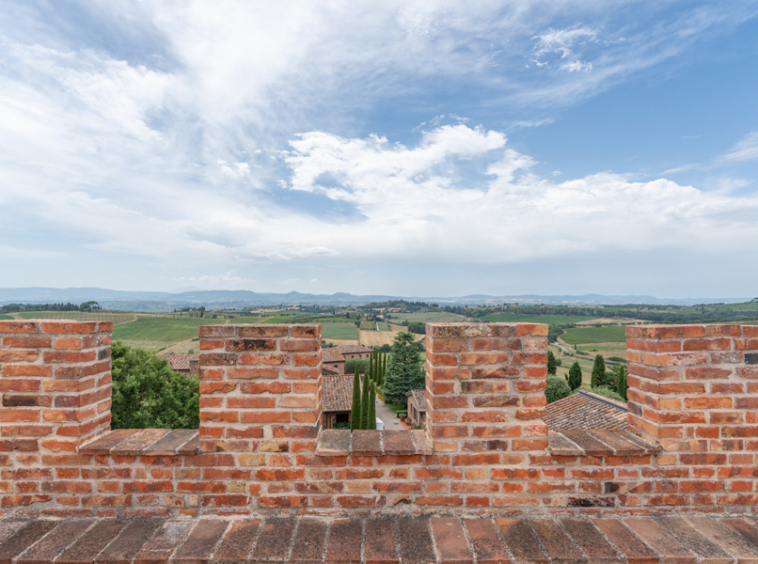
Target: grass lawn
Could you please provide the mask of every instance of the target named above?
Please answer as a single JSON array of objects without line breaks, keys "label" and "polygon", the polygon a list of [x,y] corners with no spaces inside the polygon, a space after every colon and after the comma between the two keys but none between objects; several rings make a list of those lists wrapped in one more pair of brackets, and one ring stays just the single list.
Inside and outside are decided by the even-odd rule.
[{"label": "grass lawn", "polygon": [[568,344],[575,345],[597,343],[625,343],[626,339],[625,334],[625,326],[604,326],[600,327],[579,327],[567,329],[560,338]]},{"label": "grass lawn", "polygon": [[0,320],[8,320],[13,319],[11,316],[3,314],[0,314]]},{"label": "grass lawn", "polygon": [[536,315],[524,314],[498,313],[485,316],[481,319],[491,322],[528,322],[533,323],[556,324],[575,323],[592,320],[592,318],[587,316],[557,315]]},{"label": "grass lawn", "polygon": [[402,416],[403,417],[407,416],[407,405],[385,403],[386,406],[398,417]]}]

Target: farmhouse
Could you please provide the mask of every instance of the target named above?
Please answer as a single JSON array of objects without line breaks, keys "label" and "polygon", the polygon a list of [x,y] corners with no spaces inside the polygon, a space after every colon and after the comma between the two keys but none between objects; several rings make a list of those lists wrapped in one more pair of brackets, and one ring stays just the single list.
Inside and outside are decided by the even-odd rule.
[{"label": "farmhouse", "polygon": [[366,347],[358,345],[341,345],[336,347],[345,359],[368,359],[373,351],[373,349]]},{"label": "farmhouse", "polygon": [[407,413],[410,424],[415,427],[423,427],[424,425],[426,413],[426,405],[425,390],[413,390],[406,393],[407,403]]},{"label": "farmhouse", "polygon": [[324,429],[331,429],[341,426],[337,424],[347,424],[350,420],[352,401],[353,382],[354,376],[346,374],[340,374],[338,375],[325,375],[322,380],[322,399],[323,403],[322,412],[322,425]]},{"label": "farmhouse", "polygon": [[322,371],[334,374],[344,374],[346,359],[337,347],[330,347],[328,348],[324,348],[322,352]]},{"label": "farmhouse", "polygon": [[174,371],[193,376],[199,376],[199,355],[183,354],[164,354],[160,357],[168,361],[169,365]]}]

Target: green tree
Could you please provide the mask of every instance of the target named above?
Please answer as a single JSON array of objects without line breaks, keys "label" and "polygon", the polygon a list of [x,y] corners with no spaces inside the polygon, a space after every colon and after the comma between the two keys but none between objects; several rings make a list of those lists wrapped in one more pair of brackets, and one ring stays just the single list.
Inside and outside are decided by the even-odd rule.
[{"label": "green tree", "polygon": [[368,372],[363,375],[361,405],[361,420],[360,429],[368,429],[370,405],[370,389],[371,387]]},{"label": "green tree", "polygon": [[591,387],[594,388],[603,386],[605,382],[605,377],[606,367],[604,359],[602,355],[598,354],[595,358],[592,371],[591,380]]},{"label": "green tree", "polygon": [[582,371],[581,367],[578,362],[574,362],[574,363],[569,370],[569,373],[567,379],[569,386],[572,391],[577,389],[581,386],[583,377]]},{"label": "green tree", "polygon": [[367,429],[376,430],[376,400],[375,385],[371,383],[371,390],[369,398],[368,413],[368,420]]},{"label": "green tree", "polygon": [[357,369],[361,375],[369,370],[369,361],[365,359],[353,358],[346,360],[344,371],[348,374],[353,373]]},{"label": "green tree", "polygon": [[361,415],[361,401],[360,378],[359,372],[356,367],[354,375],[352,404],[351,407],[350,430],[360,429]]},{"label": "green tree", "polygon": [[547,368],[548,374],[552,375],[556,375],[557,368],[556,359],[552,351],[548,351],[548,355]]},{"label": "green tree", "polygon": [[413,340],[413,334],[406,332],[400,332],[395,336],[388,370],[383,388],[385,401],[392,404],[404,404],[406,400],[406,392],[415,389],[423,389],[425,382],[424,373],[419,363],[418,350]]},{"label": "green tree", "polygon": [[617,387],[616,392],[627,402],[627,391],[628,387],[627,382],[627,377],[626,370],[624,366],[620,366],[618,373],[617,382]]},{"label": "green tree", "polygon": [[571,390],[568,384],[564,379],[557,376],[551,376],[553,375],[547,377],[547,382],[545,392],[545,396],[548,403],[551,403],[565,397],[571,395]]},{"label": "green tree", "polygon": [[172,370],[165,359],[160,358],[155,352],[129,347],[117,340],[112,346],[112,429],[167,428],[199,428],[199,379],[181,374]]}]

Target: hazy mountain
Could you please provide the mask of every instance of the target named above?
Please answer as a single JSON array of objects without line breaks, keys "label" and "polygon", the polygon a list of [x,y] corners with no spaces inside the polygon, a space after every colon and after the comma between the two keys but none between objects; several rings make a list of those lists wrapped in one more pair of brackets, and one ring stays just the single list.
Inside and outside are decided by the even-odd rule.
[{"label": "hazy mountain", "polygon": [[123,291],[98,288],[0,288],[0,304],[15,303],[56,303],[65,302],[80,303],[92,300],[99,302],[102,307],[110,309],[140,310],[153,311],[187,307],[226,308],[277,305],[361,305],[398,299],[436,303],[442,305],[496,305],[506,303],[564,305],[613,305],[628,304],[685,305],[715,303],[735,303],[749,301],[749,298],[659,298],[644,295],[610,296],[597,294],[575,295],[512,295],[496,296],[476,294],[458,297],[444,297],[422,296],[404,297],[384,295],[355,295],[341,292],[329,295],[294,292],[284,293],[260,293],[244,290],[195,290],[175,293],[140,291]]}]

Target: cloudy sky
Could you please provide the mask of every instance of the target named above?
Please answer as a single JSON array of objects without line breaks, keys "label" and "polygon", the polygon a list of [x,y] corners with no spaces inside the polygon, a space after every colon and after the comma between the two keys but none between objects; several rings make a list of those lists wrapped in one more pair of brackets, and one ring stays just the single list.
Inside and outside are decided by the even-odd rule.
[{"label": "cloudy sky", "polygon": [[677,0],[325,1],[170,0],[156,1],[0,0],[0,286],[93,286],[135,290],[232,289],[437,295],[543,293],[651,294],[662,297],[754,297],[758,289],[758,1]]}]

